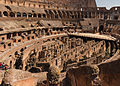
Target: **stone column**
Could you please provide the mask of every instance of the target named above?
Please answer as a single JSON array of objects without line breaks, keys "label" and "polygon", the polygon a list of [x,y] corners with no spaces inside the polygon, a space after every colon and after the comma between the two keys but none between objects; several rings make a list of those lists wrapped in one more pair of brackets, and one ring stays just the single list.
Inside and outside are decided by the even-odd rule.
[{"label": "stone column", "polygon": [[23,62],[23,66],[22,70],[25,70],[25,61]]},{"label": "stone column", "polygon": [[108,46],[108,53],[111,53],[111,43],[109,41]]},{"label": "stone column", "polygon": [[46,34],[44,29],[43,32],[44,37]]}]

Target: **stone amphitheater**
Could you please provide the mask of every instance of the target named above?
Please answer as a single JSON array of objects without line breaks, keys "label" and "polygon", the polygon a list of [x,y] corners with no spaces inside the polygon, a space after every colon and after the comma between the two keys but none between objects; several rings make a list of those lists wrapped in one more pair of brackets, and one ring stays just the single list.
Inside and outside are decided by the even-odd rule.
[{"label": "stone amphitheater", "polygon": [[0,86],[119,86],[120,78],[120,35],[120,7],[113,7],[109,10],[104,7],[97,7],[95,0],[0,0],[0,63],[8,66],[8,69],[0,69]]}]

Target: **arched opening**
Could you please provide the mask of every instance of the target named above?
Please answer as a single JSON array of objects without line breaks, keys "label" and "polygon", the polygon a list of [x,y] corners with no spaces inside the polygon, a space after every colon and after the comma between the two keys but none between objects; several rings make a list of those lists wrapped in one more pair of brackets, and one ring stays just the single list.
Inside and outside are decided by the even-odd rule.
[{"label": "arched opening", "polygon": [[34,12],[33,17],[37,17],[37,13],[36,15]]},{"label": "arched opening", "polygon": [[18,51],[17,52],[16,50],[15,55],[18,55]]},{"label": "arched opening", "polygon": [[7,35],[7,39],[10,39],[11,38],[11,34],[9,32]]},{"label": "arched opening", "polygon": [[68,11],[66,11],[67,17],[68,19],[69,17],[70,16]]},{"label": "arched opening", "polygon": [[32,14],[30,13],[28,13],[28,17],[32,17]]},{"label": "arched opening", "polygon": [[85,12],[85,18],[87,18],[87,12]]},{"label": "arched opening", "polygon": [[21,13],[19,12],[17,12],[17,17],[21,17]]},{"label": "arched opening", "polygon": [[54,14],[50,9],[49,11],[50,17],[53,18],[54,18]]},{"label": "arched opening", "polygon": [[48,10],[45,10],[45,12],[47,16],[47,18],[50,18],[50,15]]},{"label": "arched opening", "polygon": [[103,24],[102,26],[101,24],[99,28],[99,33],[103,32],[104,28]]},{"label": "arched opening", "polygon": [[62,11],[63,17],[64,18],[66,18],[66,15],[64,11]]},{"label": "arched opening", "polygon": [[81,18],[84,18],[84,15],[82,10],[81,14]]},{"label": "arched opening", "polygon": [[8,16],[8,15],[7,11],[5,11],[3,12],[4,16]]},{"label": "arched opening", "polygon": [[57,59],[56,61],[56,67],[58,64]]},{"label": "arched opening", "polygon": [[23,66],[22,61],[22,57],[17,57],[16,61],[14,67],[15,65],[15,69],[22,69]]},{"label": "arched opening", "polygon": [[76,17],[80,18],[80,14],[81,13],[77,12],[78,16]]},{"label": "arched opening", "polygon": [[43,14],[43,18],[46,18],[46,16],[47,15]]},{"label": "arched opening", "polygon": [[10,13],[10,17],[15,17],[15,13],[11,12]]},{"label": "arched opening", "polygon": [[119,16],[120,15],[115,15],[114,18],[116,20],[118,20]]},{"label": "arched opening", "polygon": [[12,61],[10,61],[10,68],[12,68]]},{"label": "arched opening", "polygon": [[38,14],[38,18],[41,18],[41,14]]},{"label": "arched opening", "polygon": [[58,10],[59,16],[62,20],[62,13],[59,11]]},{"label": "arched opening", "polygon": [[23,52],[25,50],[23,48],[19,51]]},{"label": "arched opening", "polygon": [[27,14],[25,13],[23,13],[23,17],[27,17]]},{"label": "arched opening", "polygon": [[89,18],[91,18],[91,12],[89,12]]}]

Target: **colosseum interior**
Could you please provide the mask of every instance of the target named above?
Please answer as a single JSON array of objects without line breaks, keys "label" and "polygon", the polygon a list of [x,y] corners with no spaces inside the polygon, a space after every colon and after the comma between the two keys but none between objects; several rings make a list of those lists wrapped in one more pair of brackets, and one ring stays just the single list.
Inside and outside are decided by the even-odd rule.
[{"label": "colosseum interior", "polygon": [[104,7],[97,7],[95,0],[0,0],[0,86],[120,86],[119,81],[120,83],[120,7],[113,7],[109,10]]}]

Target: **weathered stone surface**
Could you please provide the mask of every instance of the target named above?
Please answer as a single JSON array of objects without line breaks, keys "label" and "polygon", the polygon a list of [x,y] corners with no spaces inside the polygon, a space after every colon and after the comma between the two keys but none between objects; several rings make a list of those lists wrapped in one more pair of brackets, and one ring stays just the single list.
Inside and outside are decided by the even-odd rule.
[{"label": "weathered stone surface", "polygon": [[98,65],[99,66],[81,66],[78,68],[74,68],[70,69],[67,73],[66,81],[67,85],[69,82],[69,85],[67,86],[119,86],[120,78],[120,56],[118,56],[120,55],[116,56],[116,58],[114,58]]},{"label": "weathered stone surface", "polygon": [[[98,66],[100,70],[100,75],[99,73],[100,77],[102,83],[102,86],[120,86],[120,82],[119,84],[120,80],[120,59],[115,60],[110,62],[109,62],[101,64]],[[120,58],[120,56],[118,57]]]},{"label": "weathered stone surface", "polygon": [[36,84],[37,82],[37,86],[41,86],[41,85],[45,86],[48,85],[47,74],[47,72],[42,72],[40,73],[33,73],[32,75],[35,79]]},{"label": "weathered stone surface", "polygon": [[50,84],[55,84],[59,83],[59,80],[60,72],[59,68],[55,67],[57,66],[52,66],[49,68],[48,75],[48,79]]},{"label": "weathered stone surface", "polygon": [[[47,73],[45,72],[46,73],[41,73],[33,74],[29,72],[20,70],[12,69],[9,70],[5,72],[5,77],[4,75],[3,81],[4,83],[2,84],[8,84],[14,86],[36,86],[38,84],[42,84],[40,85],[46,86],[47,84]],[[46,83],[43,83],[44,82]]]},{"label": "weathered stone surface", "polygon": [[11,69],[7,71],[6,70],[5,75],[3,80],[4,82],[4,84],[9,84],[13,86],[35,86],[36,82],[35,84],[34,77],[32,77],[32,74],[28,72],[20,70],[12,69]]},{"label": "weathered stone surface", "polygon": [[4,79],[4,75],[5,71],[4,70],[0,70],[0,85],[2,82],[3,77]]},{"label": "weathered stone surface", "polygon": [[92,86],[94,79],[98,76],[96,75],[100,72],[99,71],[98,67],[94,65],[95,66],[82,66],[78,68],[74,68],[70,69],[67,73],[67,77],[65,78],[67,78],[67,82],[68,86]]}]

